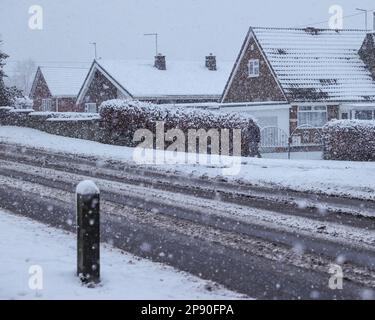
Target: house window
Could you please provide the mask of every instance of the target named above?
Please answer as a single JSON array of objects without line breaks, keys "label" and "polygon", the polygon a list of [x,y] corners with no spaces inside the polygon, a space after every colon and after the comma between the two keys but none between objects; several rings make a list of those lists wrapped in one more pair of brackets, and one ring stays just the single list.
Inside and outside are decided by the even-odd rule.
[{"label": "house window", "polygon": [[248,67],[249,78],[250,77],[259,77],[260,70],[259,67],[259,59],[251,59],[253,60],[249,60]]},{"label": "house window", "polygon": [[85,106],[85,112],[88,113],[97,113],[97,104],[95,103],[86,103]]},{"label": "house window", "polygon": [[51,99],[42,99],[42,105],[41,103],[42,111],[46,112],[53,111],[54,111],[54,109],[53,100]]},{"label": "house window", "polygon": [[345,120],[349,119],[349,114],[346,112],[341,114],[341,119]]},{"label": "house window", "polygon": [[327,107],[325,106],[302,106],[298,108],[298,126],[301,127],[301,126],[318,128],[322,127],[326,124],[327,120]]},{"label": "house window", "polygon": [[354,118],[358,120],[374,120],[375,118],[374,111],[370,110],[361,110],[359,111],[355,111],[354,114]]}]

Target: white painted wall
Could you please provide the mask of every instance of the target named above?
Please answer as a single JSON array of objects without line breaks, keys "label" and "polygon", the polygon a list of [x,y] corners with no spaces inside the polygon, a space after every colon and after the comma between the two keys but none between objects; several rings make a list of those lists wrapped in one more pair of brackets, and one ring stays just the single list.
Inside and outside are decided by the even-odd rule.
[{"label": "white painted wall", "polygon": [[274,105],[276,106],[264,105],[253,107],[255,106],[224,106],[219,109],[226,112],[236,112],[242,114],[246,114],[250,115],[256,119],[260,127],[275,126],[283,130],[287,134],[289,135],[289,130],[290,126],[289,117],[290,107],[285,105]]}]

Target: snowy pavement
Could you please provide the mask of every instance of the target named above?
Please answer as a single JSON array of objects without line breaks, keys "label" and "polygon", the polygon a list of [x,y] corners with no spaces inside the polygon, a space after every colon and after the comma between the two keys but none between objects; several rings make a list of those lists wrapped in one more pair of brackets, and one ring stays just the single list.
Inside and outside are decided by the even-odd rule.
[{"label": "snowy pavement", "polygon": [[[102,244],[101,257],[102,281],[100,286],[96,288],[89,288],[82,286],[75,275],[76,259],[76,240],[75,235],[35,222],[29,219],[17,216],[0,209],[0,299],[211,299],[236,299],[243,298],[243,296],[227,290],[211,282],[206,281],[166,266],[136,257],[107,245]],[[43,290],[31,290],[29,284],[36,274],[29,274],[31,266],[41,266],[43,274]]]},{"label": "snowy pavement", "polygon": [[[314,192],[331,195],[346,196],[364,199],[375,199],[375,163],[361,162],[347,162],[316,160],[292,160],[270,159],[242,158],[240,171],[238,175],[224,177],[228,180],[262,186],[271,186],[299,191]],[[133,158],[134,148],[107,145],[96,142],[53,135],[29,128],[0,126],[0,142],[15,144],[59,152],[88,156],[93,156],[103,160],[112,160],[134,164]],[[219,165],[205,164],[181,164],[174,164],[152,165],[155,169],[172,173],[182,173],[194,176],[218,177],[223,175],[223,167]]]}]

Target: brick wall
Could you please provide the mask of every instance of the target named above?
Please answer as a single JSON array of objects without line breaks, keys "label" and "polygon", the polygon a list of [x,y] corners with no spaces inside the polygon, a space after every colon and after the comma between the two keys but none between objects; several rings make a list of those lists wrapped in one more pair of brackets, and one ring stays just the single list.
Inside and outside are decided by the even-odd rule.
[{"label": "brick wall", "polygon": [[[246,49],[243,57],[239,64],[237,71],[234,75],[226,96],[223,103],[248,102],[273,101],[285,101],[285,98],[275,79],[274,78],[270,69],[260,50],[253,39],[251,39]],[[248,63],[250,59],[259,59],[260,63],[260,76],[255,78],[248,77]]]},{"label": "brick wall", "polygon": [[39,111],[41,111],[42,101],[44,99],[52,99],[52,96],[46,83],[42,75],[40,74],[37,81],[33,95],[31,97],[33,100],[33,106],[34,110]]},{"label": "brick wall", "polygon": [[84,96],[82,102],[77,108],[80,110],[84,111],[85,103],[96,103],[98,107],[102,104],[101,103],[107,100],[117,99],[118,97],[117,89],[100,71],[96,71],[87,91]]},{"label": "brick wall", "polygon": [[[76,99],[74,98],[58,98],[57,101],[58,105],[58,110],[56,111],[63,112],[82,112],[85,110],[80,111],[79,107],[76,104]],[[56,99],[54,99],[55,100],[56,102]]]}]

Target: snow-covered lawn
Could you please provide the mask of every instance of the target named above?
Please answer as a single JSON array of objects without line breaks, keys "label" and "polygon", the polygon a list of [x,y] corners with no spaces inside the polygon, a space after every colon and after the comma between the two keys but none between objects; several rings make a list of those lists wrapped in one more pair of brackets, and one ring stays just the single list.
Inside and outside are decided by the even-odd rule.
[{"label": "snow-covered lawn", "polygon": [[[82,285],[75,275],[76,259],[76,240],[75,235],[37,223],[29,219],[17,216],[0,209],[0,299],[211,299],[234,299],[243,298],[243,296],[222,288],[215,284],[151,261],[138,258],[107,245],[102,245],[101,254],[101,272],[102,280],[101,285],[95,288],[88,288]],[[28,269],[33,266],[41,266],[43,274],[43,290],[32,290],[29,286],[29,281],[35,279],[36,274],[29,274],[29,270],[33,272],[38,269]],[[33,282],[35,286],[39,282]]]},{"label": "snow-covered lawn", "polygon": [[[264,185],[288,188],[299,191],[310,191],[336,195],[343,195],[367,199],[375,199],[375,163],[363,162],[347,162],[316,160],[294,160],[272,159],[242,158],[240,162],[240,171],[238,175],[224,177],[232,181],[246,182],[256,185]],[[134,163],[133,158],[134,148],[106,145],[95,142],[70,138],[48,134],[40,131],[28,128],[0,126],[0,142],[5,142],[45,149],[83,155]],[[223,175],[223,166],[207,164],[164,164],[152,166],[160,170],[177,173],[184,173],[197,176],[215,177]]]}]

